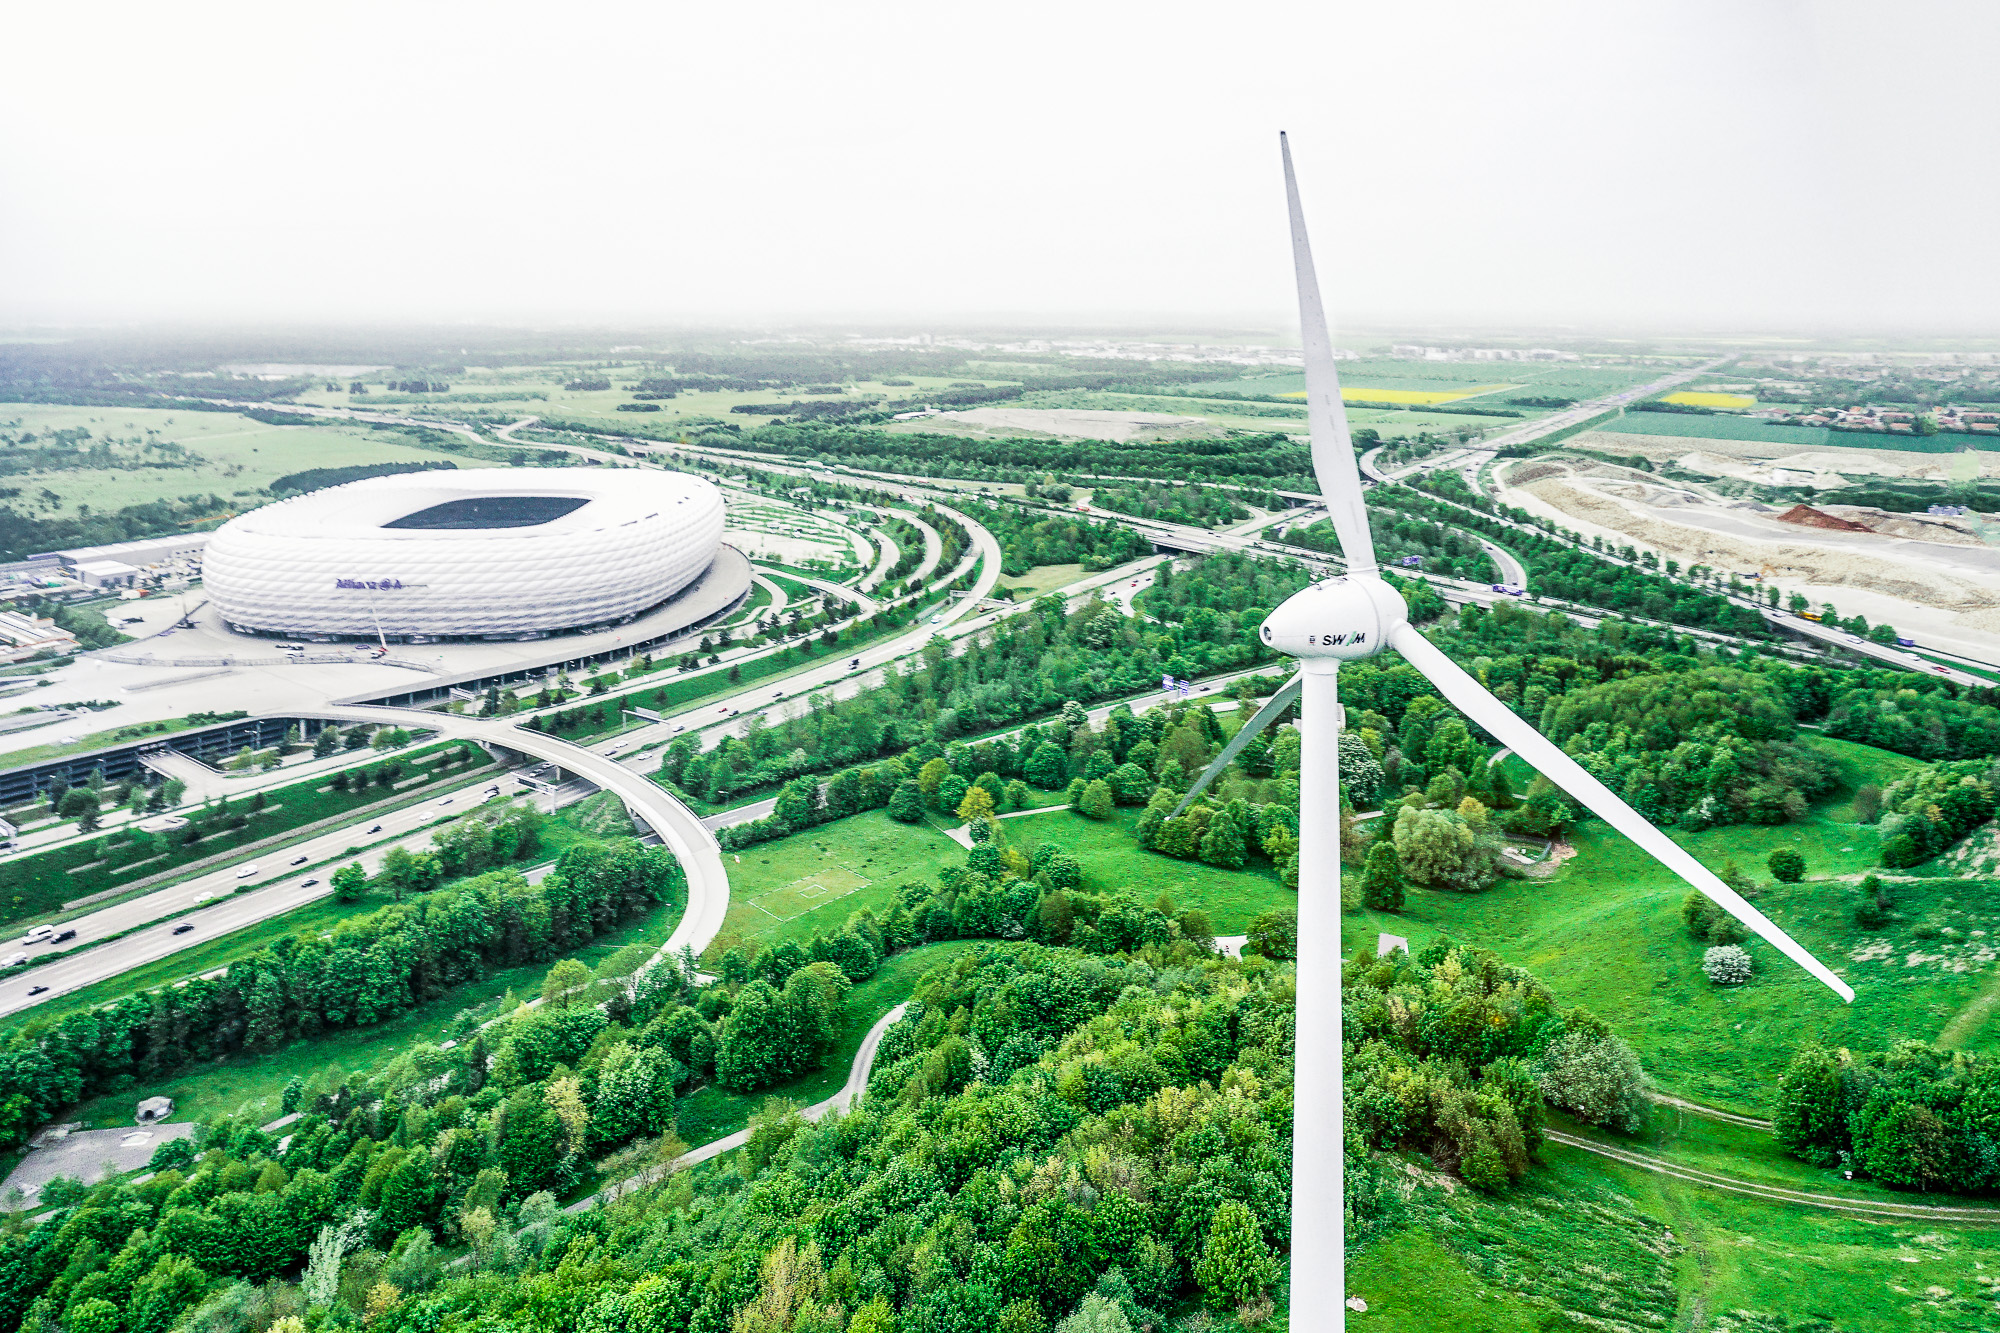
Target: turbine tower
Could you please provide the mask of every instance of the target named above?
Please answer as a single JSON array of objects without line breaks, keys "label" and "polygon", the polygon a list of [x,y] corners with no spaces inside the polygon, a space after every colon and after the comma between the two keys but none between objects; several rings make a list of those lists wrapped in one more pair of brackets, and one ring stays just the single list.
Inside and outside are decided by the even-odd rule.
[{"label": "turbine tower", "polygon": [[1300,703],[1301,758],[1290,1300],[1292,1329],[1345,1329],[1339,821],[1338,742],[1344,719],[1337,692],[1337,667],[1394,648],[1457,709],[1584,806],[1851,1003],[1852,988],[1749,903],[1499,700],[1409,624],[1406,603],[1379,574],[1287,139],[1280,134],[1302,330],[1313,468],[1346,560],[1346,576],[1319,581],[1292,596],[1263,622],[1263,643],[1300,661],[1300,672],[1249,720],[1193,785],[1176,814],[1204,790],[1251,740],[1294,703]]}]

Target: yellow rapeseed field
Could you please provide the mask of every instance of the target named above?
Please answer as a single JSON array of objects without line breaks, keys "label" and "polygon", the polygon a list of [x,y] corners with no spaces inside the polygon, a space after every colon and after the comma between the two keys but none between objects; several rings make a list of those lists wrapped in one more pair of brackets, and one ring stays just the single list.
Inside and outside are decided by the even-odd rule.
[{"label": "yellow rapeseed field", "polygon": [[1733,393],[1684,391],[1665,396],[1661,401],[1677,405],[1725,409],[1738,409],[1756,406],[1755,397]]},{"label": "yellow rapeseed field", "polygon": [[[1426,391],[1345,387],[1342,391],[1343,400],[1349,402],[1367,402],[1418,405],[1430,405],[1448,402],[1515,386],[1505,384],[1488,384],[1447,391]],[[1303,392],[1283,394],[1283,397],[1303,400],[1307,395]]]}]

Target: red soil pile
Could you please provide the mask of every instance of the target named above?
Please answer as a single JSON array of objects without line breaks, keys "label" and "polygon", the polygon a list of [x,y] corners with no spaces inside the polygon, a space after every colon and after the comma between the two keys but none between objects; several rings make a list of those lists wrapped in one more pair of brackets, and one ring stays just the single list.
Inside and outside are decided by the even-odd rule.
[{"label": "red soil pile", "polygon": [[1804,504],[1799,504],[1777,516],[1777,521],[1829,530],[1867,532],[1873,531],[1864,525],[1823,512]]}]

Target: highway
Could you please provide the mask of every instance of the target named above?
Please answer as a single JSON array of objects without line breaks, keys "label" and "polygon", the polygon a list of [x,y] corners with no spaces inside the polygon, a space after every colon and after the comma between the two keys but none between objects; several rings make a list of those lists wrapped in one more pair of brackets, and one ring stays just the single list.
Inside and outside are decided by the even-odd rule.
[{"label": "highway", "polygon": [[[921,650],[936,636],[964,639],[1030,607],[1031,601],[982,610],[1000,577],[1001,553],[993,534],[944,502],[957,494],[907,477],[902,492],[914,503],[930,503],[965,526],[973,545],[955,569],[935,573],[929,589],[941,589],[976,566],[981,571],[971,590],[894,640],[747,687],[727,702],[688,709],[586,747],[519,726],[526,713],[505,720],[354,704],[303,710],[306,716],[426,729],[531,756],[621,796],[637,821],[657,833],[689,872],[689,907],[665,947],[701,952],[720,929],[729,906],[729,884],[713,829],[768,814],[770,800],[702,819],[650,780],[658,744],[674,736],[747,731],[752,717],[781,721],[813,693],[845,698],[881,682],[884,668]],[[379,842],[362,860],[372,866],[394,841],[413,847],[428,845],[428,827],[495,784],[490,776],[473,788],[301,841],[277,856],[259,857],[257,874],[242,882],[233,866],[69,921],[84,944],[129,930],[134,933],[11,979],[0,987],[0,1013],[11,1012],[289,911],[328,892],[321,873],[277,874],[304,856],[308,865],[343,857],[350,846]],[[1285,511],[1217,532],[1093,509],[1092,516],[1126,525],[1167,547],[1192,552],[1235,550],[1292,560],[1325,575],[1341,568],[1337,558],[1263,537],[1263,528],[1311,519],[1310,511]],[[1842,632],[1759,606],[1775,626],[1888,664],[1983,687],[1991,682],[1920,659],[1902,649],[1857,641]],[[1079,581],[1063,590],[1072,602],[1098,592],[1130,614],[1133,596],[1151,582],[1155,557]],[[1694,378],[1717,363],[1712,363],[1569,410],[1576,419]],[[1489,446],[1448,452],[1412,466],[1416,471],[1460,464],[1473,474],[1501,441],[1535,437],[1511,432]],[[1425,574],[1450,602],[1490,605],[1502,597],[1483,585]],[[856,476],[713,451],[768,471],[853,483]],[[943,545],[935,529],[903,510],[880,510],[913,522],[925,536],[925,574],[934,573]],[[1511,553],[1481,538],[1509,583],[1526,584],[1527,571]],[[148,925],[211,896],[216,900],[170,923]],[[1398,478],[1375,467],[1373,450],[1362,463],[1377,481]],[[1561,427],[1546,418],[1521,429],[1539,434]],[[324,414],[397,421],[399,416],[330,411]],[[823,591],[856,598],[854,588],[819,583]],[[1601,618],[1564,607],[1565,613],[1586,626]],[[502,795],[513,795],[511,773],[501,783]],[[28,998],[30,986],[48,986],[44,995]],[[245,881],[260,885],[246,894],[234,892]],[[171,931],[183,921],[195,927],[183,935]]]}]

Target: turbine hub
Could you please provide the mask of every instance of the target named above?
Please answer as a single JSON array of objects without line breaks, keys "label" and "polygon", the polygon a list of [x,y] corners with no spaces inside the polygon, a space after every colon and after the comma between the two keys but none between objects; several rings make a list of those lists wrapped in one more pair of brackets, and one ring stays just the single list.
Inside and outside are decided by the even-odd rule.
[{"label": "turbine hub", "polygon": [[1264,645],[1298,659],[1360,660],[1382,652],[1391,633],[1407,621],[1407,609],[1402,596],[1377,576],[1331,578],[1311,585],[1288,598],[1264,621],[1260,634]]}]

